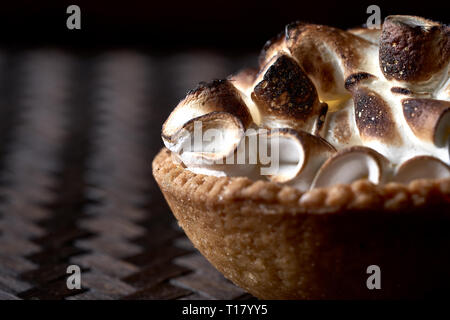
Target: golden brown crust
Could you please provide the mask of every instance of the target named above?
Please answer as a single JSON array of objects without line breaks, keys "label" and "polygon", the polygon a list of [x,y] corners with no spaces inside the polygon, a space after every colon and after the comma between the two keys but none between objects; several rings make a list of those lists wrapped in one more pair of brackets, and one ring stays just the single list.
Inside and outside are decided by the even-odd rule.
[{"label": "golden brown crust", "polygon": [[[193,243],[212,264],[228,278],[259,298],[276,299],[315,299],[388,298],[423,297],[431,290],[450,287],[448,269],[450,265],[448,228],[450,224],[450,180],[418,180],[406,185],[395,183],[378,186],[363,180],[347,185],[339,185],[328,188],[312,190],[304,193],[292,188],[265,181],[254,181],[241,177],[234,178],[206,176],[193,173],[172,162],[169,151],[164,149],[153,160],[153,174],[179,223]],[[382,271],[382,290],[368,290],[366,286],[366,268],[373,264],[379,265]]]},{"label": "golden brown crust", "polygon": [[[374,201],[366,202],[367,198],[374,197],[381,201],[384,196],[388,194],[388,201],[398,196],[393,193],[402,193],[406,192],[411,195],[416,194],[417,190],[423,189],[433,194],[440,194],[439,204],[450,204],[450,179],[436,180],[422,180],[414,181],[407,185],[391,182],[385,185],[376,185],[366,180],[359,180],[349,185],[339,185],[328,188],[317,188],[303,193],[292,187],[261,180],[253,181],[246,177],[219,177],[196,174],[184,168],[172,160],[170,151],[163,148],[153,161],[153,174],[158,176],[157,180],[161,187],[168,186],[175,192],[183,195],[187,201],[202,202],[226,204],[250,200],[270,204],[296,203],[295,210],[291,212],[316,214],[333,213],[335,206],[328,206],[328,196],[333,197],[328,193],[335,194],[337,189],[343,189],[348,195],[346,204],[340,204],[341,209],[361,208],[366,205],[369,210]],[[196,188],[208,182],[213,184],[215,188],[209,189],[207,194],[198,193]],[[391,201],[388,207],[395,207],[399,206]],[[414,208],[414,201],[410,201],[407,205]],[[422,194],[425,202],[429,194]],[[305,208],[302,204],[308,204]],[[313,202],[317,205],[312,206]]]}]

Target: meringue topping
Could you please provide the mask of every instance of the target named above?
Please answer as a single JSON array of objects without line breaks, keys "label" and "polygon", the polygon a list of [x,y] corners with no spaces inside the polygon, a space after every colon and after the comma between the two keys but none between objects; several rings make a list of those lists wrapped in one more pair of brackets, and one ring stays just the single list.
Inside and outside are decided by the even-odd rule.
[{"label": "meringue topping", "polygon": [[188,93],[187,97],[181,101],[168,118],[163,125],[162,134],[163,140],[172,141],[172,137],[177,131],[182,129],[185,124],[192,119],[212,112],[219,111],[227,112],[235,116],[242,121],[245,128],[253,121],[250,113],[239,92],[228,80],[215,80],[209,83],[203,82],[198,85],[198,87]]},{"label": "meringue topping", "polygon": [[417,179],[433,179],[446,178],[450,177],[450,166],[447,164],[436,158],[428,156],[417,156],[406,161],[401,165],[397,169],[395,175],[394,180],[398,182],[407,183]]},{"label": "meringue topping", "polygon": [[256,85],[251,95],[252,99],[258,107],[261,125],[271,128],[276,127],[288,127],[309,132],[315,131],[317,134],[321,130],[325,116],[327,112],[327,105],[320,102],[315,88],[313,84],[293,58],[283,54],[282,55],[274,57],[273,62],[268,65],[261,80]]},{"label": "meringue topping", "polygon": [[448,141],[450,133],[450,101],[437,100],[431,99],[411,99],[402,99],[403,113],[406,121],[414,133],[417,137],[431,142],[440,147],[444,146]]},{"label": "meringue topping", "polygon": [[183,162],[188,165],[193,166],[211,165],[223,163],[225,159],[236,151],[244,135],[244,127],[241,121],[231,114],[224,112],[212,112],[190,120],[184,125],[182,129],[177,131],[171,138],[174,142],[164,141],[167,148],[178,155]]},{"label": "meringue topping", "polygon": [[450,28],[429,20],[420,17],[395,15],[387,17],[384,22],[380,39],[380,52],[379,57],[381,69],[387,80],[393,79],[413,85],[420,83],[428,83],[434,76],[438,82],[441,76],[448,66],[450,55]]},{"label": "meringue topping", "polygon": [[294,186],[303,191],[308,190],[318,170],[323,162],[336,152],[336,149],[325,140],[319,137],[315,136],[303,131],[298,131],[291,129],[285,128],[271,131],[268,138],[278,137],[276,148],[279,153],[279,165],[275,172],[271,171],[267,171],[269,179],[274,182],[287,183]]},{"label": "meringue topping", "polygon": [[304,23],[294,23],[286,26],[286,45],[290,52],[314,83],[322,100],[331,100],[342,99],[349,96],[345,86],[345,79],[352,74],[363,72],[376,75],[377,69],[377,62],[369,58],[377,54],[377,46],[370,42],[349,32],[326,26],[306,24]]},{"label": "meringue topping", "polygon": [[389,161],[382,155],[370,148],[359,146],[354,146],[340,151],[332,157],[327,160],[319,170],[314,180],[312,187],[322,187],[331,186],[337,184],[343,184],[350,183],[357,180],[366,179],[376,184],[385,182],[389,176],[391,171]]},{"label": "meringue topping", "polygon": [[[415,179],[434,179],[450,177],[449,156],[450,130],[450,27],[419,17],[398,15],[386,17],[381,29],[356,28],[346,31],[326,26],[297,22],[287,25],[284,31],[266,43],[259,57],[259,70],[246,69],[224,80],[202,83],[181,101],[163,125],[162,136],[166,147],[190,170],[197,173],[221,176],[246,176],[252,179],[264,179],[293,186],[302,191],[366,178],[377,185],[391,181],[407,183]],[[198,124],[203,127],[198,134]]]}]

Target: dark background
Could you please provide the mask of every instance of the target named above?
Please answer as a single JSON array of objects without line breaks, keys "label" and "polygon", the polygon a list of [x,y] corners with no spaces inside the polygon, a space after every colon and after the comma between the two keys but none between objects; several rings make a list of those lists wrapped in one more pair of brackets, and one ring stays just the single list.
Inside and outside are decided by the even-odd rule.
[{"label": "dark background", "polygon": [[[448,14],[450,10],[450,1],[353,1],[303,0],[291,1],[275,0],[271,1],[239,0],[216,1],[210,0],[176,1],[170,0],[148,1],[72,1],[19,1],[3,2],[0,6],[0,43],[19,46],[51,44],[89,48],[107,46],[136,46],[165,51],[196,47],[213,48],[232,50],[252,50],[259,49],[265,41],[283,29],[284,25],[291,21],[300,20],[346,28],[363,24],[367,19],[366,8],[372,4],[380,5],[382,17],[392,14],[409,14],[422,16],[448,23]],[[67,16],[66,9],[69,4],[76,4],[80,6],[82,15],[82,31],[67,31],[65,24]]]}]

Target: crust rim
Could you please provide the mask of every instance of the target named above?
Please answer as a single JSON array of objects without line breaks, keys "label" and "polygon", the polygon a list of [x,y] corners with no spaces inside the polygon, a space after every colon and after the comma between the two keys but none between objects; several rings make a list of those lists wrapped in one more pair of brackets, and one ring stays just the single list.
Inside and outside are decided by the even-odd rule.
[{"label": "crust rim", "polygon": [[317,188],[304,192],[298,190],[292,187],[269,181],[258,180],[253,181],[246,177],[217,177],[193,173],[171,159],[171,152],[163,147],[155,157],[152,164],[153,174],[162,191],[174,194],[179,198],[209,208],[216,206],[225,206],[230,203],[247,202],[267,209],[272,213],[280,214],[285,213],[335,214],[349,210],[369,210],[375,208],[392,212],[403,211],[407,208],[411,209],[424,207],[428,205],[450,204],[450,178],[442,179],[423,179],[415,180],[406,185],[400,183],[392,182],[382,185],[376,185],[366,180],[359,180],[349,184],[339,184],[331,187]]}]

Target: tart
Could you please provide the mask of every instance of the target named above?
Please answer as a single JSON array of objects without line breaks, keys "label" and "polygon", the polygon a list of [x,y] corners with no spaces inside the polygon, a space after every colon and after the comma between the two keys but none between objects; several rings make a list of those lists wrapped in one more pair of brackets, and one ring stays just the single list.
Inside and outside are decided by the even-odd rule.
[{"label": "tart", "polygon": [[[297,22],[287,25],[284,32],[266,43],[259,58],[259,70],[247,69],[225,79],[202,83],[182,100],[163,125],[162,138],[165,146],[153,161],[153,175],[178,222],[194,245],[224,276],[257,297],[264,299],[389,299],[430,297],[448,295],[450,287],[450,181],[449,150],[450,122],[450,28],[439,23],[413,16],[388,16],[380,30],[359,28],[345,31],[330,27]],[[374,266],[378,269],[378,286],[370,286],[370,273]]]}]

